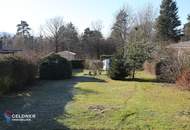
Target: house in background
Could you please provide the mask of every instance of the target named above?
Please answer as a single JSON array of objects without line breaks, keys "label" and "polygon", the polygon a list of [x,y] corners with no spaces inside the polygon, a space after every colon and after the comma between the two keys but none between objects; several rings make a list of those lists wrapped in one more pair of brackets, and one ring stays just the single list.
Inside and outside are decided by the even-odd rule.
[{"label": "house in background", "polygon": [[177,51],[177,53],[178,57],[183,56],[181,55],[185,54],[189,55],[190,53],[190,41],[185,41],[187,42],[182,42],[174,44],[172,44],[166,47],[169,49],[175,49],[173,50]]},{"label": "house in background", "polygon": [[0,54],[13,54],[13,55],[18,52],[23,51],[22,49],[18,49],[6,48],[3,46],[3,43],[1,39],[0,41]]},{"label": "house in background", "polygon": [[65,58],[70,61],[75,60],[77,60],[77,54],[73,52],[67,51],[63,51],[56,53],[60,55],[60,56]]}]

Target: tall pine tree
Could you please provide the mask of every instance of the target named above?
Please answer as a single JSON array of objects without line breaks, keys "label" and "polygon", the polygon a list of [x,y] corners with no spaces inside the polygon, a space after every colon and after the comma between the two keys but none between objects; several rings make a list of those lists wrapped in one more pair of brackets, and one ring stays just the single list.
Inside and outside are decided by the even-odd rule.
[{"label": "tall pine tree", "polygon": [[177,5],[175,0],[163,0],[161,5],[160,8],[160,15],[157,19],[157,24],[156,28],[157,30],[158,38],[163,41],[178,41],[180,37],[180,31],[178,27],[181,25],[181,21],[179,19],[178,14],[178,10]]},{"label": "tall pine tree", "polygon": [[31,28],[30,28],[28,23],[25,21],[21,21],[21,23],[19,24],[17,24],[17,35],[21,35],[23,37],[30,37],[30,32]]}]

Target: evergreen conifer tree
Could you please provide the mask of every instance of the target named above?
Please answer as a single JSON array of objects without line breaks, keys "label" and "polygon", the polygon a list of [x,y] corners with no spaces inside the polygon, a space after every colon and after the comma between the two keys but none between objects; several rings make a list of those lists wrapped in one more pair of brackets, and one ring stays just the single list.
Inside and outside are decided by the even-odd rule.
[{"label": "evergreen conifer tree", "polygon": [[159,39],[163,41],[178,41],[180,37],[180,31],[178,27],[181,25],[181,21],[179,20],[178,13],[178,8],[175,0],[163,0],[161,5],[160,8],[160,14],[158,18],[157,19],[157,23],[156,27],[158,36]]}]

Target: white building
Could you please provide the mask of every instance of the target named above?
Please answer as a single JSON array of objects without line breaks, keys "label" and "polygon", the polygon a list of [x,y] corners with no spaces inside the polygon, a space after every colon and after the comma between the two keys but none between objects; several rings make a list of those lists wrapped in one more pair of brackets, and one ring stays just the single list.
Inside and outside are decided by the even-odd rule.
[{"label": "white building", "polygon": [[105,71],[109,70],[110,66],[110,59],[105,59],[101,62],[103,62],[103,70]]}]

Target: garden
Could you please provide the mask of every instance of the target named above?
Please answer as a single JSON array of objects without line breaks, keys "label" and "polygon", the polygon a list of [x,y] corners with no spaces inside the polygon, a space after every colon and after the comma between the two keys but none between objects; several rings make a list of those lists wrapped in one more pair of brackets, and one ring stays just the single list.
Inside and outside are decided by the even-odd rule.
[{"label": "garden", "polygon": [[102,32],[102,26],[100,22],[92,23],[92,27],[87,27],[84,31],[79,34],[77,29],[72,22],[67,23],[62,17],[57,17],[47,20],[45,25],[40,26],[39,36],[33,34],[28,22],[22,20],[17,26],[17,33],[13,35],[4,34],[0,39],[0,130],[190,130],[190,14],[182,31],[176,0],[162,0],[158,17],[155,17],[155,10],[149,6],[141,10],[132,13],[128,7],[123,6],[116,14],[109,36],[104,36]]},{"label": "garden", "polygon": [[[154,129],[161,130],[165,129],[182,130],[189,130],[190,112],[189,103],[190,105],[190,97],[188,89],[181,89],[178,85],[171,82],[166,83],[159,80],[155,74],[151,74],[147,69],[141,70],[137,70],[135,73],[135,78],[130,78],[129,69],[124,72],[125,69],[116,69],[118,64],[120,67],[122,63],[120,60],[112,61],[111,70],[107,73],[104,71],[89,76],[89,70],[77,71],[79,70],[72,70],[72,63],[56,54],[51,54],[41,60],[38,65],[37,65],[18,57],[7,57],[1,61],[1,66],[6,68],[2,70],[10,72],[8,73],[2,72],[1,79],[1,91],[2,93],[0,101],[1,102],[0,111],[9,111],[19,113],[35,113],[36,117],[32,122],[12,122],[7,124],[2,116],[0,119],[0,129],[14,130],[51,129],[61,129],[65,130],[70,129],[95,129],[93,130],[106,129],[112,130],[121,129]],[[92,67],[93,72],[99,70],[96,68]],[[6,67],[14,69],[9,71]],[[160,68],[161,61],[157,66]],[[182,75],[186,76],[187,74],[183,72]],[[18,68],[22,66],[22,70]],[[20,76],[24,74],[24,78]],[[26,76],[30,73],[30,77]],[[182,77],[178,78],[187,79]],[[5,79],[7,78],[9,82]]]},{"label": "garden", "polygon": [[23,113],[28,112],[36,114],[36,119],[31,122],[14,122],[10,125],[5,124],[2,119],[0,122],[0,128],[3,129],[25,130],[40,129],[92,129],[96,130],[103,129],[130,129],[154,129],[161,130],[165,129],[182,130],[189,130],[190,112],[189,106],[190,102],[190,96],[188,91],[182,91],[176,88],[174,84],[157,83],[154,76],[143,71],[137,72],[137,79],[133,81],[119,81],[110,79],[105,75],[95,76],[87,76],[88,71],[81,73],[75,73],[72,79],[47,81],[41,81],[33,86],[31,89],[16,93],[17,94],[10,94],[2,96],[0,109],[1,111],[8,110],[19,113]]}]

